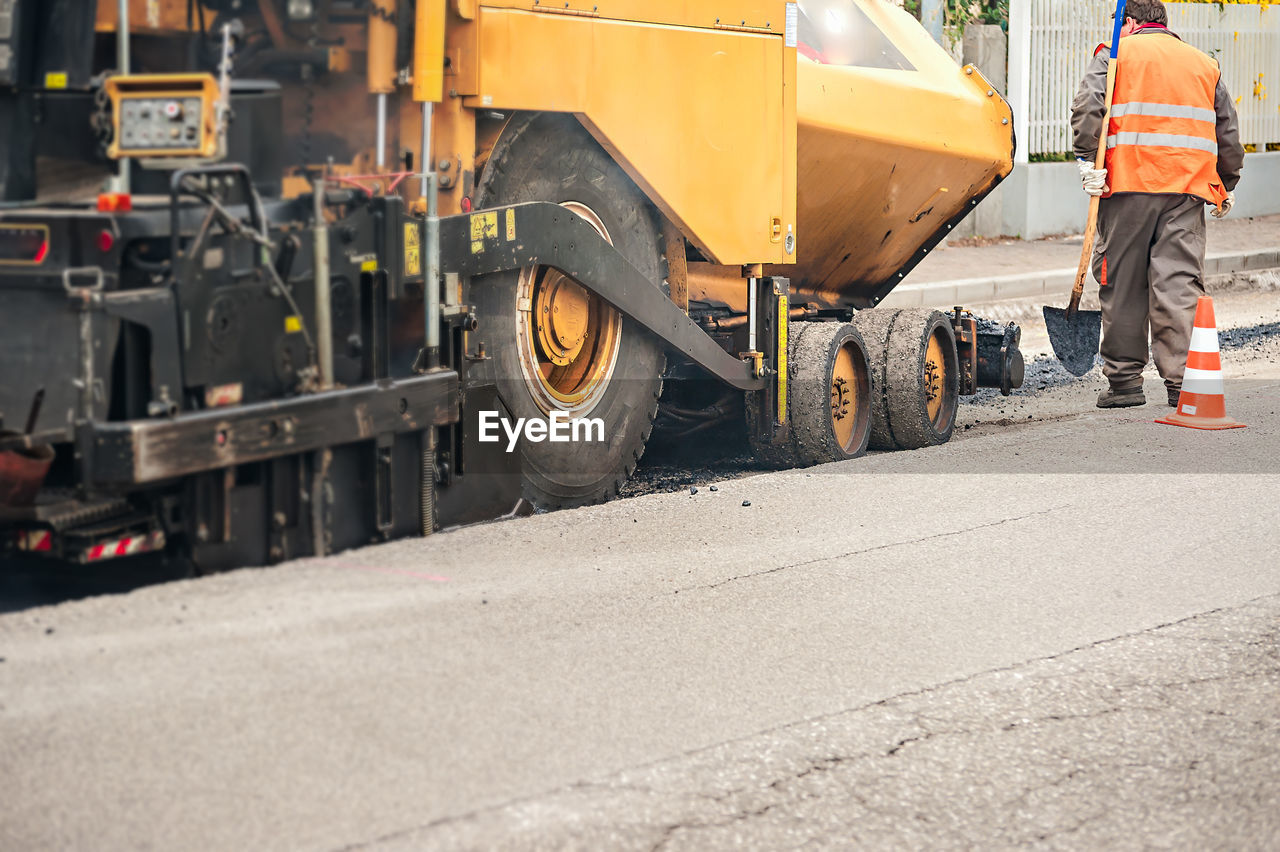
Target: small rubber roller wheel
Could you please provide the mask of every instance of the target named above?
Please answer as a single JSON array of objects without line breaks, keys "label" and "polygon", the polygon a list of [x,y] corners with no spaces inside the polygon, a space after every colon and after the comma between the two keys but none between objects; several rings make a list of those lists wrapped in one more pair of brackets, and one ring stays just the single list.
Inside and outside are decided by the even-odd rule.
[{"label": "small rubber roller wheel", "polygon": [[889,311],[870,310],[857,314],[853,322],[864,334],[871,349],[871,371],[873,379],[873,421],[870,445],[873,449],[914,449],[946,443],[952,437],[958,408],[958,380],[959,370],[954,333],[948,318],[939,311],[927,309],[905,309]]},{"label": "small rubber roller wheel", "polygon": [[[870,431],[870,398],[871,380],[865,344],[859,332],[852,325],[836,323],[794,323],[791,328],[788,349],[788,409],[790,432],[789,441],[781,446],[756,446],[758,459],[772,466],[806,466],[855,458],[865,453]],[[748,413],[753,413],[753,404],[748,404]]]},{"label": "small rubber roller wheel", "polygon": [[888,335],[901,310],[888,308],[878,308],[859,311],[853,317],[852,323],[862,335],[868,351],[872,384],[871,393],[871,421],[869,448],[875,450],[892,450],[898,447],[889,428],[886,395],[887,384],[886,375],[886,360]]}]

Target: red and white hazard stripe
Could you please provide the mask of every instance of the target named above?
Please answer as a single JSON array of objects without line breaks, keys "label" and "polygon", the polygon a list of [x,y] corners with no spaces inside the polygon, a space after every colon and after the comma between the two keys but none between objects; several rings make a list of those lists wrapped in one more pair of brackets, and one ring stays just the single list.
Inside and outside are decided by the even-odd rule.
[{"label": "red and white hazard stripe", "polygon": [[17,549],[32,552],[47,552],[52,550],[52,532],[48,530],[29,530],[17,532]]},{"label": "red and white hazard stripe", "polygon": [[164,532],[158,530],[148,534],[123,537],[119,539],[104,542],[94,545],[85,551],[85,561],[89,562],[150,552],[162,549],[165,544]]}]

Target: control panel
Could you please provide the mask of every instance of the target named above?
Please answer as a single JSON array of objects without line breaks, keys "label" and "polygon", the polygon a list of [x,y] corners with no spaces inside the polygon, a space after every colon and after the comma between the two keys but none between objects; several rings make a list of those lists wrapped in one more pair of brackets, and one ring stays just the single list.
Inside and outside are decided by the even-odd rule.
[{"label": "control panel", "polygon": [[133,75],[108,78],[105,88],[113,106],[115,137],[107,153],[113,158],[180,158],[210,160],[219,156],[221,134],[218,122],[219,88],[211,74],[176,74],[172,75]]},{"label": "control panel", "polygon": [[130,97],[121,101],[120,148],[124,151],[135,153],[199,146],[201,140],[201,125],[203,118],[200,99]]}]

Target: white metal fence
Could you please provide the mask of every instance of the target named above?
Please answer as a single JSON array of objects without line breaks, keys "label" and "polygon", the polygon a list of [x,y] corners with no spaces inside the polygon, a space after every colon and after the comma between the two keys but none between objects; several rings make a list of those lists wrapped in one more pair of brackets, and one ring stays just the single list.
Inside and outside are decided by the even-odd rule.
[{"label": "white metal fence", "polygon": [[[1114,0],[1010,0],[1009,97],[1014,110],[1019,161],[1026,162],[1029,156],[1063,154],[1072,149],[1069,107],[1097,44],[1110,40]],[[1166,2],[1170,28],[1187,42],[1217,58],[1240,118],[1242,143],[1263,146],[1280,142],[1280,6]]]}]

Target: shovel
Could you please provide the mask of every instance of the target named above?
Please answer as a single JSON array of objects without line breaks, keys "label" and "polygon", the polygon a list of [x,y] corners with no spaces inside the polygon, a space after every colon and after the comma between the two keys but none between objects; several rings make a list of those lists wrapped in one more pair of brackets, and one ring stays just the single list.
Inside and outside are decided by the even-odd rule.
[{"label": "shovel", "polygon": [[[1089,267],[1095,239],[1100,196],[1091,196],[1080,261],[1067,308],[1061,309],[1045,306],[1043,312],[1047,331],[1054,352],[1068,372],[1077,377],[1082,376],[1092,368],[1100,346],[1101,326],[1101,311],[1079,311],[1079,305]],[[1105,109],[1094,168],[1101,169],[1105,165],[1106,139],[1111,115],[1117,68],[1118,45],[1124,20],[1125,0],[1119,0],[1116,10],[1113,37],[1110,48],[1105,91]]]}]

